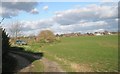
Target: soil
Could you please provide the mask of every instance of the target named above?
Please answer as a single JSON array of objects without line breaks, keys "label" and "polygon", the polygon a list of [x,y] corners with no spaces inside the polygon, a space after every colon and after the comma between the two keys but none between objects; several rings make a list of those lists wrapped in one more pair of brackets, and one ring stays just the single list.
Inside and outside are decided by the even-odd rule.
[{"label": "soil", "polygon": [[62,70],[59,64],[54,61],[49,60],[45,58],[41,58],[43,59],[41,60],[44,65],[44,72],[66,72]]}]

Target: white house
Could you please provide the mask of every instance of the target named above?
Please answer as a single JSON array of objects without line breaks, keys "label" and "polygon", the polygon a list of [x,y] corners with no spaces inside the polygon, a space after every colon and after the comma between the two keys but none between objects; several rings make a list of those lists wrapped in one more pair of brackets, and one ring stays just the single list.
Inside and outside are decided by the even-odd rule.
[{"label": "white house", "polygon": [[95,32],[94,35],[99,36],[103,35],[103,33],[99,32]]}]

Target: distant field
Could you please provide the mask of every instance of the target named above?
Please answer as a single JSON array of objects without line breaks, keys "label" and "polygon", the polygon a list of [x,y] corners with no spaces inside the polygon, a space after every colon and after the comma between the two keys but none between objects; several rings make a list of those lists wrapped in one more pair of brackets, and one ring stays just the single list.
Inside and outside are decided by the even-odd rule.
[{"label": "distant field", "polygon": [[45,57],[46,57],[52,60],[55,60],[60,63],[62,67],[66,69],[68,71],[99,71],[105,71],[114,72],[118,70],[118,39],[117,35],[113,35],[109,36],[94,36],[78,37],[68,37],[62,38],[60,43],[48,45],[40,49],[45,52]]},{"label": "distant field", "polygon": [[61,42],[57,43],[50,44],[46,44],[34,43],[34,42],[25,47],[27,49],[25,50],[36,52],[44,52],[44,57],[49,58],[47,59],[51,60],[55,61],[59,63],[63,69],[70,72],[71,71],[76,71],[87,72],[85,71],[92,72],[90,71],[99,72],[114,72],[118,71],[118,36],[116,35],[110,35],[108,36],[92,36],[70,37],[65,37],[61,38]]}]

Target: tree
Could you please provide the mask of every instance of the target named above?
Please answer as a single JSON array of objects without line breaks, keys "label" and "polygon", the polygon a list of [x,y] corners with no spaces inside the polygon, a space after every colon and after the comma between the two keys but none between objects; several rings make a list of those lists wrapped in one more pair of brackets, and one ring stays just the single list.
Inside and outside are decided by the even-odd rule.
[{"label": "tree", "polygon": [[55,36],[52,31],[48,30],[43,30],[43,32],[42,30],[38,36],[38,40],[42,42],[49,43],[54,42],[56,40]]},{"label": "tree", "polygon": [[1,31],[2,29],[2,54],[5,55],[8,51],[9,48],[10,50],[10,46],[9,39],[10,39],[7,34],[6,35],[5,29],[0,28]]},{"label": "tree", "polygon": [[4,18],[2,18],[2,21],[1,19],[0,24],[3,22]]},{"label": "tree", "polygon": [[12,24],[10,28],[9,29],[11,36],[16,38],[17,40],[17,37],[21,35],[22,25],[19,21],[15,21],[17,22],[12,22]]}]

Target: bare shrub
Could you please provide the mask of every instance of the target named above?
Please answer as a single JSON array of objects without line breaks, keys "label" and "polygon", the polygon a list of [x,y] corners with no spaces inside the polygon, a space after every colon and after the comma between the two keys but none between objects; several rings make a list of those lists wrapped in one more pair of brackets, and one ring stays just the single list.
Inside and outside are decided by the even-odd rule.
[{"label": "bare shrub", "polygon": [[56,39],[56,38],[53,32],[49,30],[43,30],[43,32],[42,30],[38,36],[38,40],[41,42],[48,43],[54,42]]}]

